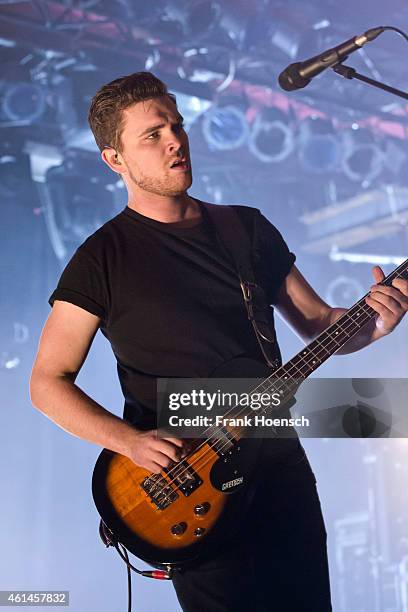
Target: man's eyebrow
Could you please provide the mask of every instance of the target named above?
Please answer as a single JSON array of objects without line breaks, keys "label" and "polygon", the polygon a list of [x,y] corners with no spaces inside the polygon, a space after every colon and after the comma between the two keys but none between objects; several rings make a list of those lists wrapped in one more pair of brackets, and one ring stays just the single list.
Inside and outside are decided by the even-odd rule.
[{"label": "man's eyebrow", "polygon": [[[162,123],[157,125],[146,128],[146,129],[138,136],[141,137],[148,133],[162,128],[165,127],[166,124]],[[184,121],[184,117],[180,114],[178,114],[177,117],[178,122],[182,122]]]}]

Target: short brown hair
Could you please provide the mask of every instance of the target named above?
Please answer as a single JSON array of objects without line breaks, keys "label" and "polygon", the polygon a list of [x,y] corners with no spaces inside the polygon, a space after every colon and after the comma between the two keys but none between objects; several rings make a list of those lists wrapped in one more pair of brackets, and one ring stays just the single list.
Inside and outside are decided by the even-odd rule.
[{"label": "short brown hair", "polygon": [[137,72],[132,74],[120,77],[102,86],[97,92],[92,99],[88,115],[88,121],[97,145],[101,152],[107,147],[111,147],[120,152],[122,149],[121,136],[123,128],[123,110],[135,103],[146,100],[167,95],[176,105],[176,96],[168,92],[166,84],[149,72]]}]

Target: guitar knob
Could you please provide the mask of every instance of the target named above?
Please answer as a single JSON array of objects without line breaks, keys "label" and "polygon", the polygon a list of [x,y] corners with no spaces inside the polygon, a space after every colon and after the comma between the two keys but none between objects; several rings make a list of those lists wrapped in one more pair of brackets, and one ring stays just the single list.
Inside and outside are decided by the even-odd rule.
[{"label": "guitar knob", "polygon": [[208,502],[204,502],[200,504],[199,504],[194,507],[194,514],[201,516],[205,515],[209,510],[210,509],[210,505]]},{"label": "guitar knob", "polygon": [[171,531],[172,535],[176,536],[180,536],[181,535],[185,532],[187,528],[187,524],[185,522],[181,522],[177,524],[176,524],[171,527]]},{"label": "guitar knob", "polygon": [[194,535],[197,537],[199,537],[203,535],[205,531],[205,528],[199,527],[194,530]]}]

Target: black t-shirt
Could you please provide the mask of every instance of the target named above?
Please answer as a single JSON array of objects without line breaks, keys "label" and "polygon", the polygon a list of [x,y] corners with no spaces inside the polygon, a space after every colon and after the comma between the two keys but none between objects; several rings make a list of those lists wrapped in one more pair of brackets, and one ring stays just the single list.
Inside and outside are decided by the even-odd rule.
[{"label": "black t-shirt", "polygon": [[[232,260],[220,243],[204,206],[198,200],[203,218],[196,226],[183,228],[146,217],[128,207],[101,227],[80,246],[66,267],[49,301],[52,306],[54,300],[68,301],[102,318],[99,328],[110,342],[117,361],[118,374],[125,400],[124,418],[142,427],[155,427],[156,377],[206,378],[223,362],[242,355],[264,361],[251,324],[248,319],[237,274]],[[243,206],[234,206],[253,242],[252,246],[254,270],[257,281],[263,286],[269,303],[274,304],[280,286],[295,260],[277,229],[256,209]]]},{"label": "black t-shirt", "polygon": [[[222,363],[239,356],[246,356],[264,362],[252,325],[248,319],[238,278],[233,261],[220,242],[204,205],[197,199],[203,218],[193,227],[179,227],[148,218],[127,207],[95,232],[79,247],[63,272],[56,288],[49,300],[51,306],[55,300],[70,302],[100,317],[100,329],[110,343],[116,358],[119,378],[125,400],[124,418],[142,429],[156,428],[156,377],[207,378]],[[255,208],[233,205],[251,238],[254,274],[258,283],[263,287],[269,304],[276,303],[277,293],[295,260],[278,230]],[[265,440],[262,446],[262,459],[285,466],[284,472],[276,471],[273,482],[304,482],[315,478],[298,439]],[[275,343],[276,355],[280,356],[279,347]]]}]

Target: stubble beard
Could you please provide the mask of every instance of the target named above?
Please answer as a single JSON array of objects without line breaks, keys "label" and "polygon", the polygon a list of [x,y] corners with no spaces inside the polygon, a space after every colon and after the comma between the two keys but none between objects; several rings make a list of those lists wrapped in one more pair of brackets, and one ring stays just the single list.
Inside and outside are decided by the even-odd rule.
[{"label": "stubble beard", "polygon": [[[187,173],[189,177],[189,181],[180,181],[180,180],[176,171],[172,177],[171,170],[168,171],[167,177],[160,178],[147,176],[142,174],[137,178],[129,167],[128,170],[129,176],[131,180],[138,188],[148,192],[162,196],[175,196],[184,194],[191,185],[192,181],[191,170]],[[185,173],[181,176],[185,177]]]}]

